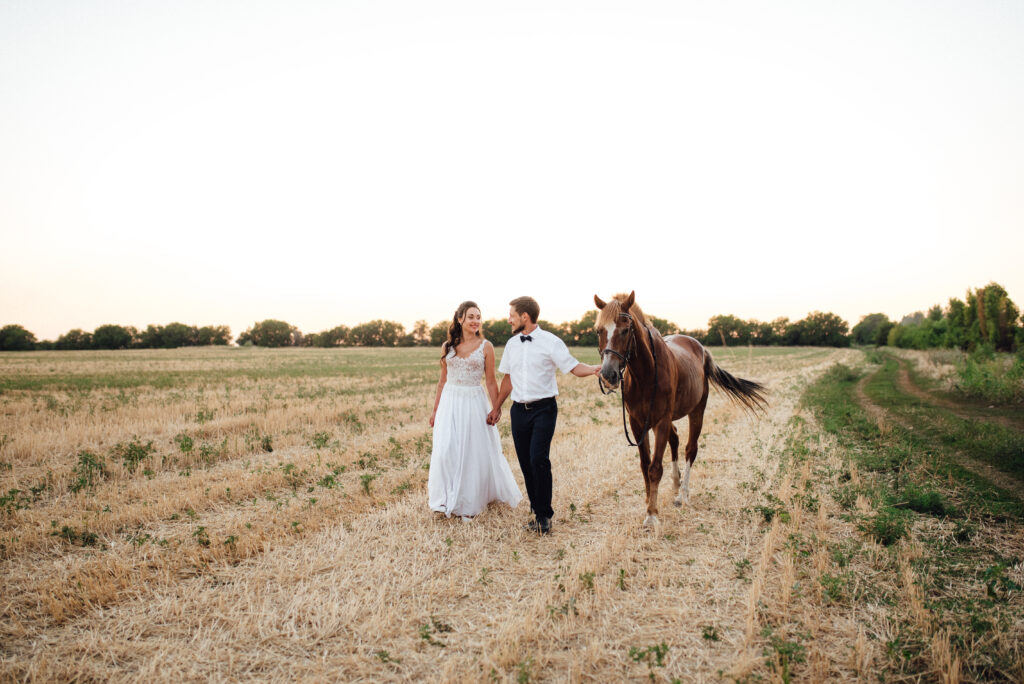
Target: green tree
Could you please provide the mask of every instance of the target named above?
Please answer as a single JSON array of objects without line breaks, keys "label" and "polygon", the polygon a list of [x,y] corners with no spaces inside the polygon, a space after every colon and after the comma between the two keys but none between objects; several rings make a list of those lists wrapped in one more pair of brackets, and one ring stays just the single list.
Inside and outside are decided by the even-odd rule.
[{"label": "green tree", "polygon": [[350,343],[356,346],[379,347],[395,347],[405,334],[404,326],[396,322],[377,319],[369,322],[363,323],[352,328],[349,335]]},{"label": "green tree", "polygon": [[890,346],[920,350],[940,347],[945,339],[948,322],[944,317],[934,320],[931,314],[926,316],[918,312],[910,316],[905,317],[901,323],[892,327],[888,334],[887,342]]},{"label": "green tree", "polygon": [[769,324],[772,330],[771,339],[773,340],[773,344],[778,344],[780,345],[787,344],[787,334],[791,324],[788,317],[778,317]]},{"label": "green tree", "polygon": [[750,342],[751,336],[750,325],[745,321],[733,315],[717,315],[710,318],[708,322],[708,337],[712,340],[712,344],[722,344],[726,346],[735,345],[746,345]]},{"label": "green tree", "polygon": [[139,334],[137,347],[150,349],[159,348],[163,348],[163,327],[157,325],[149,324],[144,331]]},{"label": "green tree", "polygon": [[35,349],[37,343],[35,335],[20,325],[14,324],[9,324],[0,329],[0,351],[30,351]]},{"label": "green tree", "polygon": [[55,346],[58,350],[86,350],[92,348],[92,334],[76,328],[69,331],[57,338]]},{"label": "green tree", "polygon": [[567,344],[572,344],[571,339],[571,334],[566,323],[558,324],[542,319],[537,322],[540,328],[555,335]]},{"label": "green tree", "polygon": [[[499,345],[503,345],[511,337],[512,333],[511,327],[506,319],[491,319],[482,324],[483,335],[494,344]],[[444,323],[444,331],[439,342],[436,344],[440,345],[446,338],[449,323]],[[433,343],[433,332],[432,330],[432,345]]]},{"label": "green tree", "polygon": [[598,344],[598,334],[595,328],[596,320],[598,312],[595,308],[585,313],[582,318],[577,321],[567,324],[569,336],[572,341],[567,343],[578,346],[591,346],[596,347]]},{"label": "green tree", "polygon": [[802,322],[799,345],[844,347],[849,346],[850,340],[848,335],[849,329],[848,323],[837,315],[830,312],[815,312],[810,313]]},{"label": "green tree", "polygon": [[654,316],[648,316],[651,323],[659,332],[662,336],[666,336],[679,333],[679,327],[665,319]]},{"label": "green tree", "polygon": [[92,336],[93,348],[113,350],[120,349],[126,349],[130,347],[133,341],[133,335],[132,331],[123,326],[112,324],[106,324],[98,327],[94,330]]},{"label": "green tree", "polygon": [[1020,313],[1017,307],[1009,297],[1005,289],[999,284],[992,282],[982,289],[979,297],[984,314],[978,322],[982,325],[983,341],[991,343],[997,351],[1012,351],[1016,335],[1017,323]]},{"label": "green tree", "polygon": [[231,338],[230,326],[221,325],[219,326],[205,326],[198,328],[196,336],[196,344],[199,346],[220,346],[230,344]]},{"label": "green tree", "polygon": [[879,326],[876,332],[875,338],[873,342],[876,347],[884,346],[887,345],[889,336],[892,329],[896,327],[895,323],[891,321],[886,321]]},{"label": "green tree", "polygon": [[429,346],[431,343],[431,329],[426,320],[417,320],[414,324],[413,329],[410,334],[414,346]]},{"label": "green tree", "polygon": [[859,345],[872,345],[876,343],[879,329],[890,321],[887,315],[883,313],[873,313],[865,316],[855,325],[851,331],[852,342]]},{"label": "green tree", "polygon": [[196,345],[198,341],[198,330],[195,326],[191,326],[178,322],[172,322],[162,328],[162,348],[177,348]]},{"label": "green tree", "polygon": [[293,326],[286,322],[274,319],[268,319],[256,323],[240,335],[237,344],[242,345],[249,343],[257,346],[268,347],[278,347],[295,346],[301,339],[301,334],[297,327]]},{"label": "green tree", "polygon": [[339,347],[346,344],[350,333],[349,327],[344,325],[339,325],[331,329],[323,331],[317,334],[308,336],[309,343],[308,346],[314,346],[326,348],[331,347]]},{"label": "green tree", "polygon": [[[447,333],[450,323],[449,321],[443,321],[433,325],[430,329],[430,346],[435,347],[439,347],[447,340]],[[487,322],[484,322],[482,327],[485,337],[491,338],[487,331]]]},{"label": "green tree", "polygon": [[771,323],[767,322],[761,322],[754,320],[748,322],[750,326],[750,334],[751,344],[759,346],[765,346],[779,343],[775,338],[774,330]]},{"label": "green tree", "polygon": [[965,350],[970,347],[970,331],[971,327],[970,314],[968,307],[964,302],[956,298],[950,298],[945,314],[947,325],[946,337],[943,342],[943,346]]}]

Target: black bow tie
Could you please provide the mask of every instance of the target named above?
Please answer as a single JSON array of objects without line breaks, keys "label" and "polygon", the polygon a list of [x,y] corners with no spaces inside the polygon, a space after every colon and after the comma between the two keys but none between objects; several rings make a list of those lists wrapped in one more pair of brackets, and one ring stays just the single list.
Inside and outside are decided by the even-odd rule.
[{"label": "black bow tie", "polygon": [[522,343],[523,342],[532,341],[532,336],[528,335],[520,335],[520,339]]}]

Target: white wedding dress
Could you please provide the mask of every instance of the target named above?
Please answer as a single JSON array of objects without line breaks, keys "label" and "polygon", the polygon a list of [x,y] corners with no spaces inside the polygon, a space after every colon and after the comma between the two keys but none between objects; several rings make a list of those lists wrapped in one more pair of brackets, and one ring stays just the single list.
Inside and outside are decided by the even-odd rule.
[{"label": "white wedding dress", "polygon": [[433,442],[428,482],[429,503],[431,510],[444,513],[449,517],[453,515],[468,517],[481,513],[491,501],[502,501],[513,507],[523,498],[503,453],[497,428],[486,423],[489,407],[487,397],[481,382],[485,367],[484,342],[467,357],[458,357],[452,348],[446,357],[447,377],[436,412],[433,433]]}]

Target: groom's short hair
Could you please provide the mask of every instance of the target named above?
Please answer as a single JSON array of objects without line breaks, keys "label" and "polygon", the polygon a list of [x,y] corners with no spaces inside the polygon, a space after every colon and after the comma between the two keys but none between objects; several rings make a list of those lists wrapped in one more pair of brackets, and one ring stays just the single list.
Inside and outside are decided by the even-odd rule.
[{"label": "groom's short hair", "polygon": [[515,310],[518,314],[529,314],[532,323],[536,324],[539,319],[540,308],[538,302],[531,297],[525,296],[512,299],[509,303]]}]

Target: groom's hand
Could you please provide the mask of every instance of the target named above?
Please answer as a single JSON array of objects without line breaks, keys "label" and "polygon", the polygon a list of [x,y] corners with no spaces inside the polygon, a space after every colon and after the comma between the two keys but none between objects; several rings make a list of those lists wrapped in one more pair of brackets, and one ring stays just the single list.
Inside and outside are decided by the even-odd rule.
[{"label": "groom's hand", "polygon": [[488,414],[486,423],[489,425],[496,425],[500,421],[501,413],[501,408],[495,408]]}]

